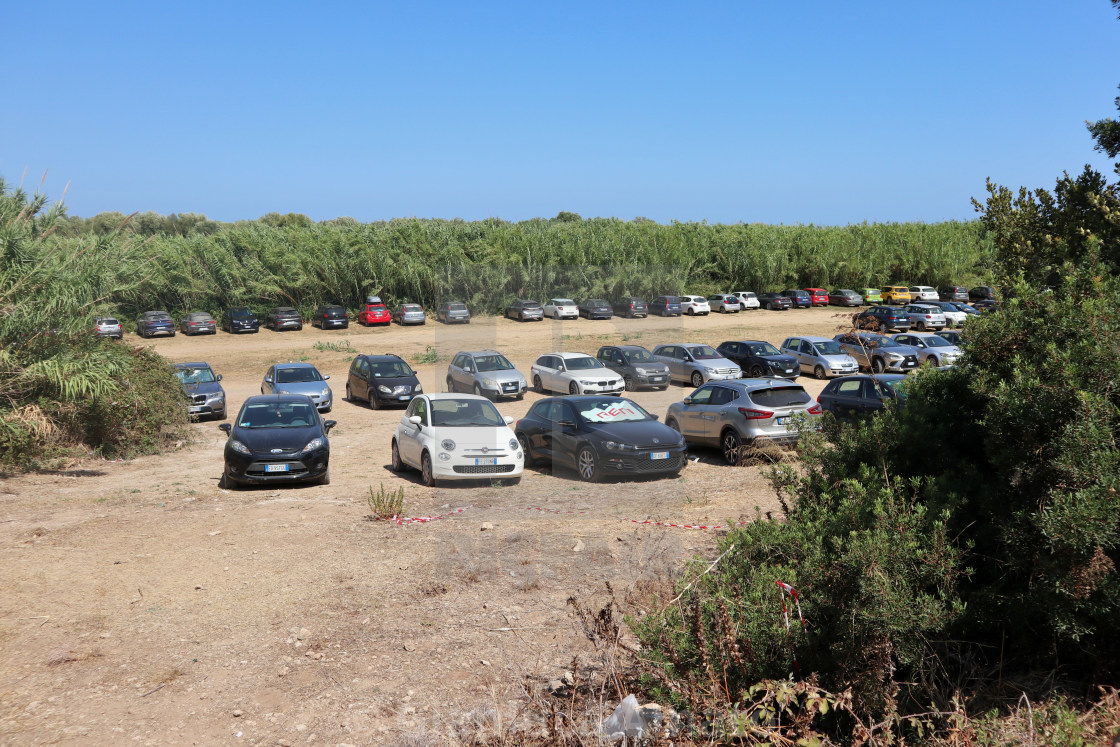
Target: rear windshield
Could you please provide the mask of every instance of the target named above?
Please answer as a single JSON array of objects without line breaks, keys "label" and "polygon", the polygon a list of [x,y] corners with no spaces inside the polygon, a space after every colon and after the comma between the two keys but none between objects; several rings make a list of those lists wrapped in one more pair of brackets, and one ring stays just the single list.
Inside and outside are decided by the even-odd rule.
[{"label": "rear windshield", "polygon": [[565,364],[568,370],[583,370],[597,368],[604,368],[603,364],[595,358],[587,357],[579,357],[577,358],[565,359]]},{"label": "rear windshield", "polygon": [[333,307],[327,307],[325,310],[325,315],[332,317],[337,317],[345,315],[345,310],[339,306]]},{"label": "rear windshield", "polygon": [[521,305],[525,308],[536,308],[540,306],[539,302],[531,301],[524,301]]},{"label": "rear windshield", "polygon": [[413,371],[405,361],[382,361],[380,362],[371,362],[370,367],[373,377],[378,378],[388,378],[405,377],[413,375]]},{"label": "rear windshield", "polygon": [[656,360],[651,354],[650,352],[644,349],[637,350],[622,350],[623,354],[626,360],[631,363],[652,362]]},{"label": "rear windshield", "polygon": [[505,425],[504,419],[491,402],[483,400],[435,399],[431,401],[431,417],[433,426],[444,427],[496,427]]},{"label": "rear windshield", "polygon": [[144,313],[143,318],[150,320],[170,320],[171,318],[169,314],[165,312],[149,312],[145,314]]},{"label": "rear windshield", "polygon": [[697,296],[692,298],[693,302],[697,303],[701,303],[708,302],[706,298],[702,296]]},{"label": "rear windshield", "polygon": [[279,308],[275,310],[276,315],[281,316],[294,315],[298,313],[294,308]]},{"label": "rear windshield", "polygon": [[453,311],[466,311],[466,306],[462,303],[450,303],[448,306],[448,310]]},{"label": "rear windshield", "polygon": [[313,382],[323,380],[321,374],[313,367],[299,367],[297,368],[277,368],[275,373],[276,383],[292,383]]},{"label": "rear windshield", "polygon": [[100,319],[100,324],[110,325],[114,325],[119,324],[119,321],[115,318],[110,317]]},{"label": "rear windshield", "polygon": [[571,306],[576,304],[573,300],[564,298],[560,298],[558,299],[553,299],[551,302],[552,305],[559,306]]},{"label": "rear windshield", "polygon": [[407,312],[419,312],[423,310],[421,306],[417,304],[404,304],[402,308]]},{"label": "rear windshield", "polygon": [[664,298],[665,303],[670,304],[675,304],[680,302],[679,297],[674,297],[670,296]]},{"label": "rear windshield", "polygon": [[474,358],[478,371],[483,372],[505,370],[512,370],[514,367],[512,363],[502,355],[498,354],[474,356]]},{"label": "rear windshield", "polygon": [[799,291],[792,291],[789,295],[800,298],[804,298],[810,295],[805,291],[797,290]]},{"label": "rear windshield", "polygon": [[588,305],[600,306],[604,306],[608,305],[606,301],[601,299],[591,299],[585,302]]},{"label": "rear windshield", "polygon": [[789,386],[787,387],[776,387],[749,392],[749,397],[754,403],[761,406],[778,407],[801,405],[812,401],[810,396],[801,386]]}]

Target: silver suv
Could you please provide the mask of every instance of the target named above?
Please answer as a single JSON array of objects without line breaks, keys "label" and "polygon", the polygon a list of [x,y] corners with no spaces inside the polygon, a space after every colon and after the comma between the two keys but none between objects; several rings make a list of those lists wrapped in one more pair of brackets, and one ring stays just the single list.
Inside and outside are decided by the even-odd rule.
[{"label": "silver suv", "polygon": [[747,379],[736,381],[712,382],[700,387],[682,401],[671,405],[664,420],[668,426],[681,432],[687,442],[701,445],[718,446],[728,464],[737,464],[741,445],[761,442],[794,443],[799,439],[801,429],[814,427],[823,409],[800,385],[782,380]]},{"label": "silver suv", "polygon": [[659,345],[653,351],[653,356],[669,367],[671,380],[691,383],[696,388],[709,381],[741,378],[742,372],[738,365],[724,357],[709,345],[697,343],[676,343]]},{"label": "silver suv", "polygon": [[829,338],[812,336],[788,337],[780,347],[781,351],[794,357],[798,360],[801,373],[811,373],[818,379],[826,379],[830,377],[854,374],[858,372],[858,362],[845,352],[835,340]]},{"label": "silver suv", "polygon": [[467,351],[457,353],[448,367],[446,382],[448,392],[465,392],[487,397],[493,400],[502,397],[514,397],[519,400],[523,399],[527,388],[527,380],[502,353],[493,350]]},{"label": "silver suv", "polygon": [[849,332],[839,334],[834,338],[845,352],[854,357],[862,368],[869,368],[875,373],[893,372],[902,373],[919,368],[919,350],[902,344],[887,336],[869,332]]},{"label": "silver suv", "polygon": [[910,319],[911,327],[919,331],[936,330],[945,328],[947,324],[947,319],[940,308],[926,303],[915,303],[906,306],[903,311]]},{"label": "silver suv", "polygon": [[937,366],[955,365],[964,353],[957,345],[934,333],[907,333],[893,335],[893,339],[897,342],[914,348],[919,351],[922,363]]}]

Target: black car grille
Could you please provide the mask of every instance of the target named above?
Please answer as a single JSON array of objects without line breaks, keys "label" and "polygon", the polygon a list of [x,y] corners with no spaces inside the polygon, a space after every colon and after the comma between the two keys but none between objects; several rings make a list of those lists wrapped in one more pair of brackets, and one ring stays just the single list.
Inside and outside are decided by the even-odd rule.
[{"label": "black car grille", "polygon": [[637,472],[649,472],[674,471],[683,468],[685,457],[683,453],[675,456],[672,455],[667,459],[652,460],[648,458],[634,459],[630,468]]},{"label": "black car grille", "polygon": [[458,474],[498,474],[512,472],[515,466],[511,464],[500,464],[498,465],[457,465],[453,466],[453,471]]},{"label": "black car grille", "polygon": [[908,367],[917,367],[918,363],[917,357],[913,355],[909,355],[904,357],[904,365]]},{"label": "black car grille", "polygon": [[502,391],[507,392],[517,392],[519,389],[519,384],[516,382],[504,382],[501,386]]},{"label": "black car grille", "polygon": [[205,394],[196,394],[191,396],[191,400],[193,404],[201,404],[205,403],[207,398]]}]

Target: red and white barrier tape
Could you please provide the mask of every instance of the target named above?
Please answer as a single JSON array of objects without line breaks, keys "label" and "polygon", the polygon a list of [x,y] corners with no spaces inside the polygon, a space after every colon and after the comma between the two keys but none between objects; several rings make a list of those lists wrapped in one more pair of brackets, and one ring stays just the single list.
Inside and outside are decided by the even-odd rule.
[{"label": "red and white barrier tape", "polygon": [[[722,530],[745,525],[747,521],[735,522],[729,525],[710,525],[688,524],[650,520],[618,519],[620,521],[643,525],[694,530]],[[476,507],[472,506],[466,506],[437,515],[422,517],[406,517],[396,516],[379,520],[389,521],[398,525],[428,523],[462,513]],[[519,506],[510,508],[517,510],[535,511],[563,515],[590,515],[591,511],[582,511],[553,509],[537,506]],[[494,508],[488,506],[483,508]]]},{"label": "red and white barrier tape", "polygon": [[466,506],[438,515],[423,517],[405,517],[395,516],[384,520],[393,522],[399,525],[418,523],[427,523],[441,519],[464,512],[474,507]]},{"label": "red and white barrier tape", "polygon": [[589,514],[589,511],[560,510],[534,506],[525,506],[523,507],[514,507],[523,510],[536,511],[557,514]]},{"label": "red and white barrier tape", "polygon": [[749,522],[736,522],[730,525],[702,525],[680,524],[669,522],[663,522],[651,520],[623,520],[636,524],[688,529],[699,530],[714,530],[727,529],[734,526],[741,526]]}]

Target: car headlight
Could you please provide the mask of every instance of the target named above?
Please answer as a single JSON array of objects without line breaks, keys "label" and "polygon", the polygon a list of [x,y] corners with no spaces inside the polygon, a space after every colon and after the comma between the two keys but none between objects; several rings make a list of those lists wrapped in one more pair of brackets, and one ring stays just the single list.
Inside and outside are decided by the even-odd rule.
[{"label": "car headlight", "polygon": [[899,354],[892,353],[888,355],[888,358],[893,361],[901,361],[903,358],[903,356]]},{"label": "car headlight", "polygon": [[594,385],[598,382],[596,382],[592,380],[580,380],[579,383],[583,385]]},{"label": "car headlight", "polygon": [[451,459],[451,455],[445,452],[439,452],[438,458],[442,461],[448,461]]},{"label": "car headlight", "polygon": [[456,442],[451,439],[444,439],[441,443],[442,448],[447,451],[454,451],[456,447]]},{"label": "car headlight", "polygon": [[606,449],[613,451],[636,451],[637,449],[636,445],[622,443],[613,441],[607,441],[603,444]]},{"label": "car headlight", "polygon": [[495,379],[489,378],[483,378],[482,383],[486,386],[492,388],[499,388],[499,383]]},{"label": "car headlight", "polygon": [[646,375],[650,372],[648,370],[644,368],[636,367],[635,372],[640,375]]},{"label": "car headlight", "polygon": [[421,393],[423,392],[422,385],[418,383],[417,384],[414,388],[414,392],[417,393]]},{"label": "car headlight", "polygon": [[328,396],[330,393],[330,389],[328,388],[324,388],[321,392],[321,396],[324,397]]},{"label": "car headlight", "polygon": [[244,444],[242,442],[235,440],[231,440],[229,443],[230,447],[235,451],[242,454],[248,455],[252,454],[251,450]]},{"label": "car headlight", "polygon": [[384,385],[378,385],[378,391],[385,394],[391,394],[392,390],[388,387]]},{"label": "car headlight", "polygon": [[508,446],[511,451],[515,451],[519,448],[519,444],[517,440],[513,438],[511,438],[508,443]]},{"label": "car headlight", "polygon": [[219,401],[224,400],[224,392],[215,392],[217,393],[212,393],[206,398],[210,401]]},{"label": "car headlight", "polygon": [[314,439],[309,442],[301,449],[300,454],[305,454],[320,448],[324,446],[324,439],[320,437]]}]

